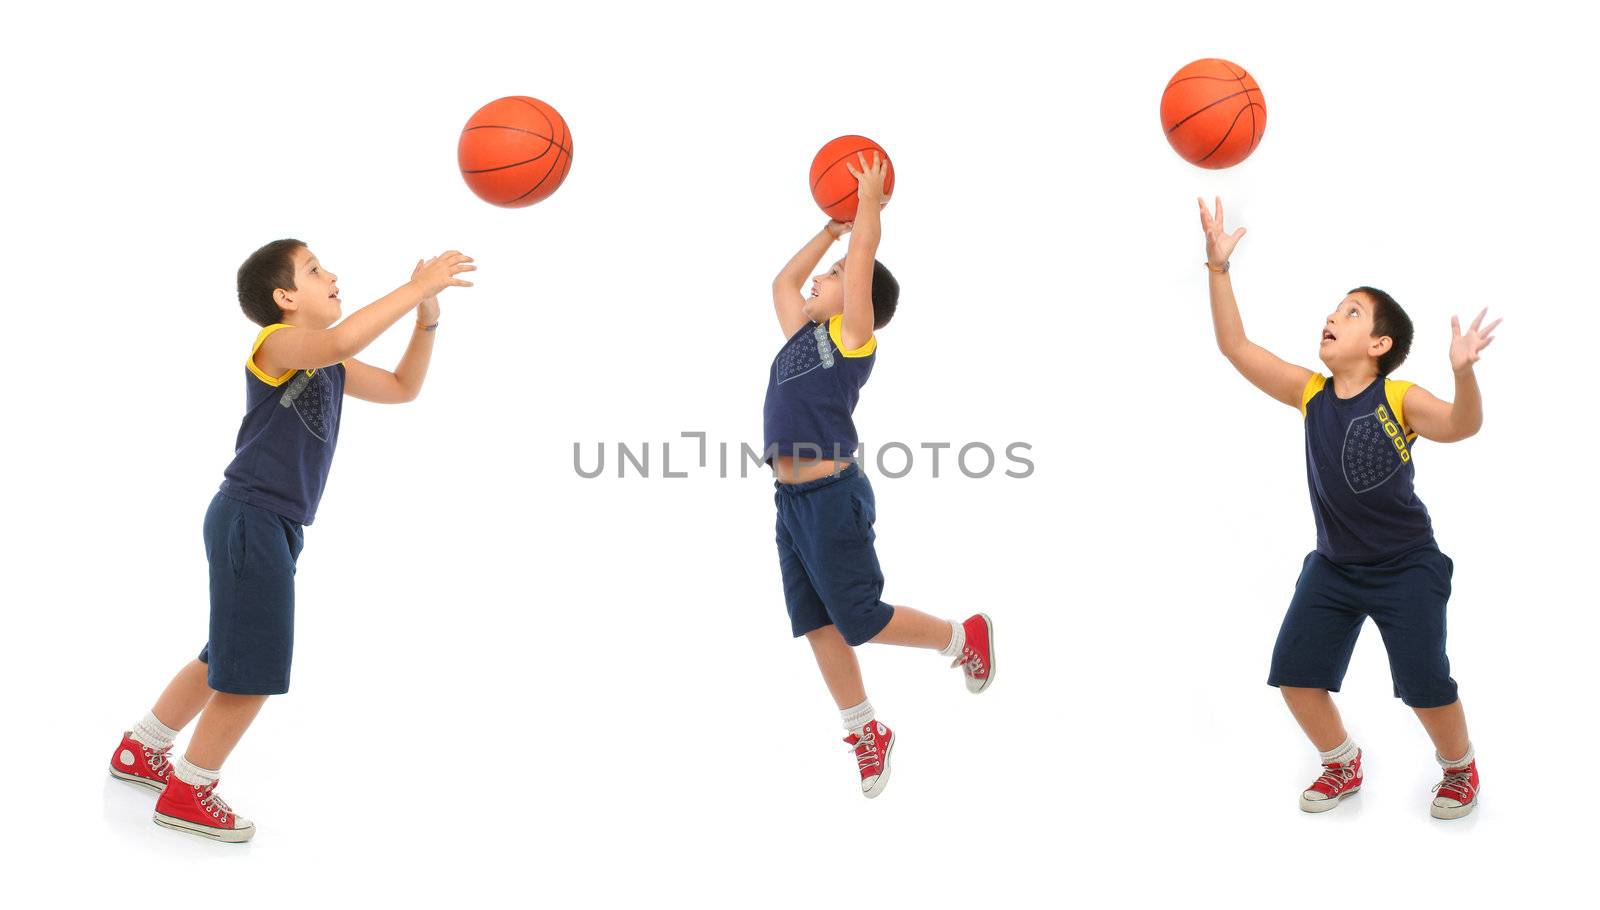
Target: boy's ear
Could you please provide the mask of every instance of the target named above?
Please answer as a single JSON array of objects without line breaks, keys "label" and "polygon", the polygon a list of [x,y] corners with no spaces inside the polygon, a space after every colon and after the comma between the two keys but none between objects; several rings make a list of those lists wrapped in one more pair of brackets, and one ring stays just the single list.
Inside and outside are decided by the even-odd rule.
[{"label": "boy's ear", "polygon": [[1389,351],[1393,347],[1393,342],[1391,336],[1379,336],[1373,340],[1370,350],[1373,357],[1380,357]]},{"label": "boy's ear", "polygon": [[281,288],[276,288],[273,294],[274,301],[283,311],[292,311],[297,307],[289,295],[289,292]]}]

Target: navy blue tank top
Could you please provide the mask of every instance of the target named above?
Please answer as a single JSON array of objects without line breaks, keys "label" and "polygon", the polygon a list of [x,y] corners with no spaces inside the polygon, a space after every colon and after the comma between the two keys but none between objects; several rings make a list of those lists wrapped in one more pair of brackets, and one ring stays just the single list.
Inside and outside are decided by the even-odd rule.
[{"label": "navy blue tank top", "polygon": [[764,452],[768,461],[775,455],[796,456],[803,459],[853,460],[859,443],[852,414],[875,361],[876,336],[855,350],[843,351],[842,331],[843,315],[836,315],[825,324],[807,323],[786,342],[772,363],[764,406]]},{"label": "navy blue tank top", "polygon": [[269,335],[287,326],[280,324],[266,327],[258,334],[246,365],[246,411],[237,437],[235,457],[226,469],[220,489],[225,494],[306,525],[311,524],[322,495],[336,445],[346,372],[343,364],[312,370],[291,370],[277,377],[266,375],[255,365],[254,356]]},{"label": "navy blue tank top", "polygon": [[1302,403],[1305,425],[1307,475],[1317,530],[1317,551],[1335,563],[1369,565],[1434,542],[1429,512],[1413,492],[1415,469],[1410,445],[1418,438],[1404,422],[1403,398],[1411,384],[1380,377],[1350,399],[1338,399],[1327,376],[1313,375],[1304,389]]}]

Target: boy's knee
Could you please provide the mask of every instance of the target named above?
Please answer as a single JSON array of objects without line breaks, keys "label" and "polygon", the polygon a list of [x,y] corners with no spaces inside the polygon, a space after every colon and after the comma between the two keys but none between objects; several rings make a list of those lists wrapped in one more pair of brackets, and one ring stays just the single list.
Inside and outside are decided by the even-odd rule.
[{"label": "boy's knee", "polygon": [[836,643],[844,644],[844,639],[835,625],[829,624],[804,633],[804,637],[814,646]]}]

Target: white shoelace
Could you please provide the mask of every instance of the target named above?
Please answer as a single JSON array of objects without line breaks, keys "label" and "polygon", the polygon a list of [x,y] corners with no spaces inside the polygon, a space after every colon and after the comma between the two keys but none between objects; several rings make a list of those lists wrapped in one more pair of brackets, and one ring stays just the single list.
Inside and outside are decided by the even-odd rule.
[{"label": "white shoelace", "polygon": [[962,667],[968,676],[981,677],[984,665],[981,656],[970,648],[964,648],[961,656],[951,663],[951,667]]},{"label": "white shoelace", "polygon": [[1355,770],[1353,766],[1347,765],[1336,767],[1325,765],[1323,772],[1312,786],[1314,790],[1316,783],[1326,783],[1330,790],[1337,792],[1346,784],[1352,781],[1355,776]]},{"label": "white shoelace", "polygon": [[[856,756],[858,760],[858,769],[862,771],[881,766],[876,754],[875,739],[875,734],[872,729],[873,723],[868,723],[862,730],[855,747]],[[866,750],[864,755],[862,749]]]},{"label": "white shoelace", "polygon": [[1463,804],[1470,802],[1473,796],[1473,787],[1471,781],[1471,769],[1466,769],[1459,771],[1447,772],[1441,782],[1432,789],[1441,796],[1457,800]]},{"label": "white shoelace", "polygon": [[196,792],[201,808],[214,817],[226,821],[232,813],[231,808],[215,792],[218,782],[214,781],[204,787],[196,787]]},{"label": "white shoelace", "polygon": [[170,761],[167,754],[173,746],[169,745],[159,749],[143,748],[147,765],[156,775],[164,777],[170,775]]}]

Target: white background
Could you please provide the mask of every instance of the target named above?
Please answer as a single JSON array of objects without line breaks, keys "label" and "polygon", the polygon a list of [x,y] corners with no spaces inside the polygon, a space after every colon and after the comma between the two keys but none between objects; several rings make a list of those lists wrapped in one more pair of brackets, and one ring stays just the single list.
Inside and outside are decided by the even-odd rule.
[{"label": "white background", "polygon": [[[119,893],[184,905],[278,906],[333,897],[558,906],[689,901],[719,906],[1136,904],[1209,898],[1240,906],[1549,903],[1587,881],[1593,760],[1592,347],[1596,182],[1591,29],[1553,6],[1182,4],[1068,14],[1035,6],[390,4],[361,11],[277,2],[247,7],[125,5],[12,14],[4,60],[3,247],[7,255],[4,707],[12,778],[1,834],[10,895],[78,904]],[[1419,326],[1406,377],[1450,398],[1449,317],[1488,306],[1507,320],[1479,369],[1488,414],[1482,434],[1460,445],[1417,444],[1418,489],[1456,566],[1450,645],[1485,779],[1482,809],[1454,824],[1428,818],[1433,752],[1390,686],[1379,636],[1368,626],[1339,701],[1369,760],[1363,795],[1322,817],[1295,808],[1316,759],[1264,677],[1277,626],[1312,534],[1297,415],[1252,390],[1213,348],[1194,196],[1219,193],[1249,234],[1234,257],[1235,284],[1252,338],[1313,368],[1320,322],[1347,288],[1370,283],[1394,293]],[[398,408],[348,401],[331,483],[301,560],[294,688],[270,703],[225,768],[223,794],[260,828],[248,847],[221,846],[154,827],[149,795],[105,777],[110,749],[207,634],[201,519],[234,443],[251,327],[234,305],[234,269],[251,249],[278,236],[302,237],[339,276],[347,311],[400,285],[416,259],[454,246],[479,258],[478,287],[446,293],[434,364],[421,400]],[[921,459],[907,479],[875,478],[888,599],[955,617],[983,608],[997,620],[998,683],[974,699],[935,654],[868,647],[860,652],[874,705],[901,736],[891,787],[868,803],[805,644],[789,639],[773,545],[770,479],[660,478],[661,444],[687,430],[758,445],[766,368],[782,340],[768,302],[769,278],[822,222],[804,183],[814,149],[846,131],[871,134],[893,155],[899,177],[880,252],[904,291],[856,417],[866,441],[1031,443],[1034,476],[972,480]],[[566,115],[577,155],[565,187],[531,210],[497,210],[474,199],[455,172],[455,137],[476,106],[508,93],[537,95]],[[1184,165],[1162,140],[1158,98],[1173,70],[1204,55],[1245,65],[1264,88],[1270,123],[1254,157],[1221,174]],[[614,476],[616,442],[652,443],[652,478]],[[572,446],[606,443],[612,472],[591,481],[573,473]],[[401,327],[362,356],[392,366],[408,333]]]}]

